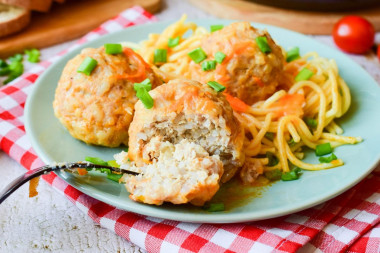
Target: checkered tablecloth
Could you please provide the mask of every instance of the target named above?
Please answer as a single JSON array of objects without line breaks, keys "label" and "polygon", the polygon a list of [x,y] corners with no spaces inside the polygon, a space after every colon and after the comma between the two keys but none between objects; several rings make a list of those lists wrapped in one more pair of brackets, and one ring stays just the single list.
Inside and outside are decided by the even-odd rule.
[{"label": "checkered tablecloth", "polygon": [[[42,178],[60,193],[64,195],[81,210],[102,226],[109,229],[142,248],[150,252],[294,252],[298,250],[305,252],[321,251],[326,252],[380,252],[380,171],[376,170],[357,185],[341,195],[323,204],[288,216],[257,222],[234,224],[206,224],[186,223],[149,217],[121,210],[90,197],[80,192],[52,173]],[[23,122],[23,116],[25,101],[39,75],[64,54],[84,43],[109,33],[134,25],[155,21],[156,18],[139,7],[134,7],[123,12],[119,15],[83,37],[77,44],[47,61],[41,63],[11,83],[0,89],[0,148],[28,170],[44,165],[33,150],[26,134]]]}]

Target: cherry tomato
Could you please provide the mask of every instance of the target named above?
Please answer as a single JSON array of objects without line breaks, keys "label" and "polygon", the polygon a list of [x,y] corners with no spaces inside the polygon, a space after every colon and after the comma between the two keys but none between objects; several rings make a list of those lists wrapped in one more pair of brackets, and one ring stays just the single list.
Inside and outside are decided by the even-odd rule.
[{"label": "cherry tomato", "polygon": [[351,53],[361,54],[367,52],[371,48],[374,43],[375,31],[373,25],[365,19],[361,17],[357,16],[346,16],[339,20],[335,25],[333,29],[333,37],[335,42],[338,47],[344,51]]}]

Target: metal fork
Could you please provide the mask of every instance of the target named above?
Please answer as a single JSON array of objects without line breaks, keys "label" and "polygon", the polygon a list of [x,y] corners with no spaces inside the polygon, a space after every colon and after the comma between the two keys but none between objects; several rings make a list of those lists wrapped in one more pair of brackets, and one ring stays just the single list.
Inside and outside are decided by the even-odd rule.
[{"label": "metal fork", "polygon": [[139,173],[118,168],[109,166],[102,165],[98,165],[87,162],[78,162],[76,163],[65,163],[53,165],[48,165],[29,171],[15,179],[2,190],[0,192],[0,204],[10,195],[25,183],[34,178],[55,171],[66,169],[74,171],[74,169],[80,168],[89,169],[98,169],[105,168],[111,170],[109,171],[127,173],[133,175],[138,175]]}]

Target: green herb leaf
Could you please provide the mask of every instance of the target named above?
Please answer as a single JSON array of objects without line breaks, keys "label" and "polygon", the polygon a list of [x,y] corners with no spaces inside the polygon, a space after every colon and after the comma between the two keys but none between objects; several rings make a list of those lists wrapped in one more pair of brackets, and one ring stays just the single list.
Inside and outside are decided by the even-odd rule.
[{"label": "green herb leaf", "polygon": [[279,159],[272,153],[270,152],[266,152],[266,156],[268,159],[269,160],[267,166],[271,167],[277,165],[279,163]]},{"label": "green herb leaf", "polygon": [[108,175],[107,173],[107,178],[118,183],[120,182],[118,181],[122,178],[123,174],[119,174],[109,173]]},{"label": "green herb leaf", "polygon": [[0,68],[4,68],[9,66],[8,65],[7,62],[1,59],[0,60]]},{"label": "green herb leaf", "polygon": [[85,157],[85,161],[87,161],[94,164],[98,165],[102,165],[107,166],[108,164],[107,162],[100,158],[96,157]]},{"label": "green herb leaf", "polygon": [[167,61],[167,50],[165,49],[155,49],[154,54],[154,63],[166,63]]},{"label": "green herb leaf", "polygon": [[91,75],[91,73],[95,67],[96,67],[98,62],[94,59],[90,57],[86,57],[81,64],[77,70],[78,73],[82,73],[89,76]]},{"label": "green herb leaf", "polygon": [[147,91],[150,91],[152,87],[152,86],[151,82],[149,78],[146,78],[145,80],[139,83],[134,83],[134,90],[137,91],[139,89],[143,88]]},{"label": "green herb leaf", "polygon": [[266,138],[272,141],[274,140],[274,133],[272,132],[266,132],[264,136]]},{"label": "green herb leaf", "polygon": [[4,68],[0,68],[0,76],[5,76],[7,75],[12,71],[8,68],[10,67],[2,67]]},{"label": "green herb leaf", "polygon": [[266,171],[264,174],[266,178],[272,181],[280,180],[282,175],[282,173],[279,169],[275,169],[275,170]]},{"label": "green herb leaf", "polygon": [[175,38],[169,38],[168,41],[168,47],[172,48],[178,45],[180,40],[180,37],[179,36]]},{"label": "green herb leaf", "polygon": [[201,67],[203,71],[207,71],[214,70],[216,67],[216,62],[215,60],[212,60],[208,61],[203,61],[201,65]]},{"label": "green herb leaf", "polygon": [[299,52],[299,48],[297,47],[295,47],[291,49],[287,52],[286,61],[289,62],[290,62],[299,58],[300,58]]},{"label": "green herb leaf", "polygon": [[199,47],[193,50],[188,53],[189,57],[196,63],[199,63],[207,58],[207,56],[205,52],[204,52],[202,48]]},{"label": "green herb leaf", "polygon": [[136,95],[141,101],[146,109],[150,109],[152,108],[154,104],[154,100],[153,99],[145,88],[141,88],[137,90]]},{"label": "green herb leaf", "polygon": [[23,55],[21,54],[16,54],[12,56],[7,59],[11,62],[17,61],[20,62],[24,61],[23,60]]},{"label": "green herb leaf", "polygon": [[202,208],[208,211],[209,212],[218,212],[223,211],[225,210],[225,206],[224,203],[211,203],[207,204]]},{"label": "green herb leaf", "polygon": [[305,116],[304,120],[307,125],[312,128],[316,128],[317,126],[317,120],[312,118],[306,117]]},{"label": "green herb leaf", "polygon": [[25,54],[29,57],[28,58],[27,60],[32,63],[37,63],[41,60],[39,59],[40,55],[40,51],[36,49],[31,49],[29,50],[25,50]]},{"label": "green herb leaf", "polygon": [[222,85],[215,81],[209,81],[207,84],[211,87],[218,92],[221,92],[225,90],[226,88],[226,87]]},{"label": "green herb leaf", "polygon": [[333,150],[330,143],[322,143],[324,144],[320,144],[316,146],[316,148],[315,152],[317,156],[321,156],[326,155],[332,153]]},{"label": "green herb leaf", "polygon": [[315,74],[312,71],[306,68],[303,68],[297,75],[295,78],[295,81],[298,82],[304,80],[308,80]]},{"label": "green herb leaf", "polygon": [[256,39],[255,40],[261,52],[266,53],[266,54],[271,52],[271,49],[269,45],[266,37],[264,36],[259,36],[261,37],[256,37]]},{"label": "green herb leaf", "polygon": [[121,44],[104,44],[104,46],[106,54],[112,54],[110,55],[121,54],[123,51],[123,49]]},{"label": "green herb leaf", "polygon": [[4,84],[7,84],[15,79],[20,76],[21,76],[24,71],[24,67],[22,63],[23,62],[17,61],[13,61],[9,64],[8,68],[9,68],[8,78],[4,81]]},{"label": "green herb leaf", "polygon": [[111,161],[107,161],[108,166],[115,167],[115,168],[119,168],[121,166],[115,161],[117,160],[109,160]]},{"label": "green herb leaf", "polygon": [[319,161],[322,163],[329,163],[333,161],[333,160],[337,160],[338,159],[336,155],[333,153],[329,156],[327,157],[319,157]]},{"label": "green herb leaf", "polygon": [[225,26],[223,25],[219,25],[221,24],[217,25],[211,25],[210,28],[210,32],[212,33],[216,31],[220,30]]},{"label": "green herb leaf", "polygon": [[226,55],[222,52],[219,51],[215,53],[215,60],[220,64],[223,62],[226,57]]},{"label": "green herb leaf", "polygon": [[301,169],[297,167],[296,168],[288,172],[282,174],[281,179],[283,181],[290,181],[299,179],[299,178],[302,173],[301,174]]}]

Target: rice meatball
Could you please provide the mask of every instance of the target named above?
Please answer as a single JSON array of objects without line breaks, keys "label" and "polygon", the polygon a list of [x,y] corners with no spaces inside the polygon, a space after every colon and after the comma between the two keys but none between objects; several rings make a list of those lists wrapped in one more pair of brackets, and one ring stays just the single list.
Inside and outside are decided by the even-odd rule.
[{"label": "rice meatball", "polygon": [[[148,143],[158,148],[157,152],[159,152],[157,161],[143,165],[137,169],[143,174],[136,176],[127,176],[125,180],[127,190],[131,193],[130,198],[134,200],[150,204],[160,205],[164,202],[170,202],[174,204],[192,203],[194,205],[200,206],[212,198],[219,188],[220,179],[224,171],[222,163],[217,155],[210,156],[206,150],[200,146],[185,139],[181,140],[178,144],[173,144],[167,141],[163,142],[159,141],[159,138],[155,137]],[[115,155],[116,161],[122,164],[123,156],[127,153]],[[138,168],[128,167],[129,170],[135,170]]]},{"label": "rice meatball", "polygon": [[[132,199],[148,203],[162,203],[162,201],[169,201],[177,204],[190,202],[196,205],[201,205],[212,197],[219,188],[219,184],[228,181],[244,163],[244,153],[242,149],[244,140],[244,130],[239,121],[234,117],[232,109],[222,93],[218,93],[208,86],[191,80],[173,80],[149,92],[154,100],[154,105],[152,109],[146,109],[139,100],[135,106],[135,114],[129,130],[130,137],[128,154],[125,154],[124,159],[117,158],[122,165],[129,167],[126,156],[132,161],[132,169],[142,172],[143,176],[127,176],[126,185]],[[170,145],[171,155],[166,156],[164,150]],[[148,194],[155,191],[159,191],[152,200]],[[161,194],[162,189],[167,189],[170,193],[166,192]],[[150,171],[145,175],[144,171]],[[156,182],[152,184],[146,182]]]},{"label": "rice meatball", "polygon": [[[138,99],[135,95],[134,87],[134,83],[142,81],[149,77],[153,87],[160,85],[161,81],[143,59],[129,48],[125,48],[123,53],[115,55],[106,54],[103,46],[99,48],[86,48],[78,55],[68,62],[64,69],[56,89],[55,98],[53,105],[55,115],[68,130],[72,136],[89,144],[100,145],[110,147],[116,147],[122,144],[128,144],[128,129],[133,117],[134,109],[134,105]],[[92,72],[90,76],[77,72],[78,68],[86,57],[91,57],[97,61],[97,65]]]},{"label": "rice meatball", "polygon": [[[202,70],[201,64],[191,62],[190,67],[191,79],[205,83],[209,81],[217,81],[225,86],[229,94],[239,98],[250,105],[269,96],[274,93],[282,78],[283,67],[285,60],[281,49],[273,40],[267,31],[254,28],[247,22],[237,22],[224,27],[223,29],[216,31],[205,37],[201,42],[201,47],[206,53],[208,58],[204,61],[214,60],[216,52],[223,52],[226,56],[222,63],[217,65],[215,70],[207,71]],[[256,41],[256,37],[265,37],[271,50],[271,53],[263,53],[260,49]]]}]

